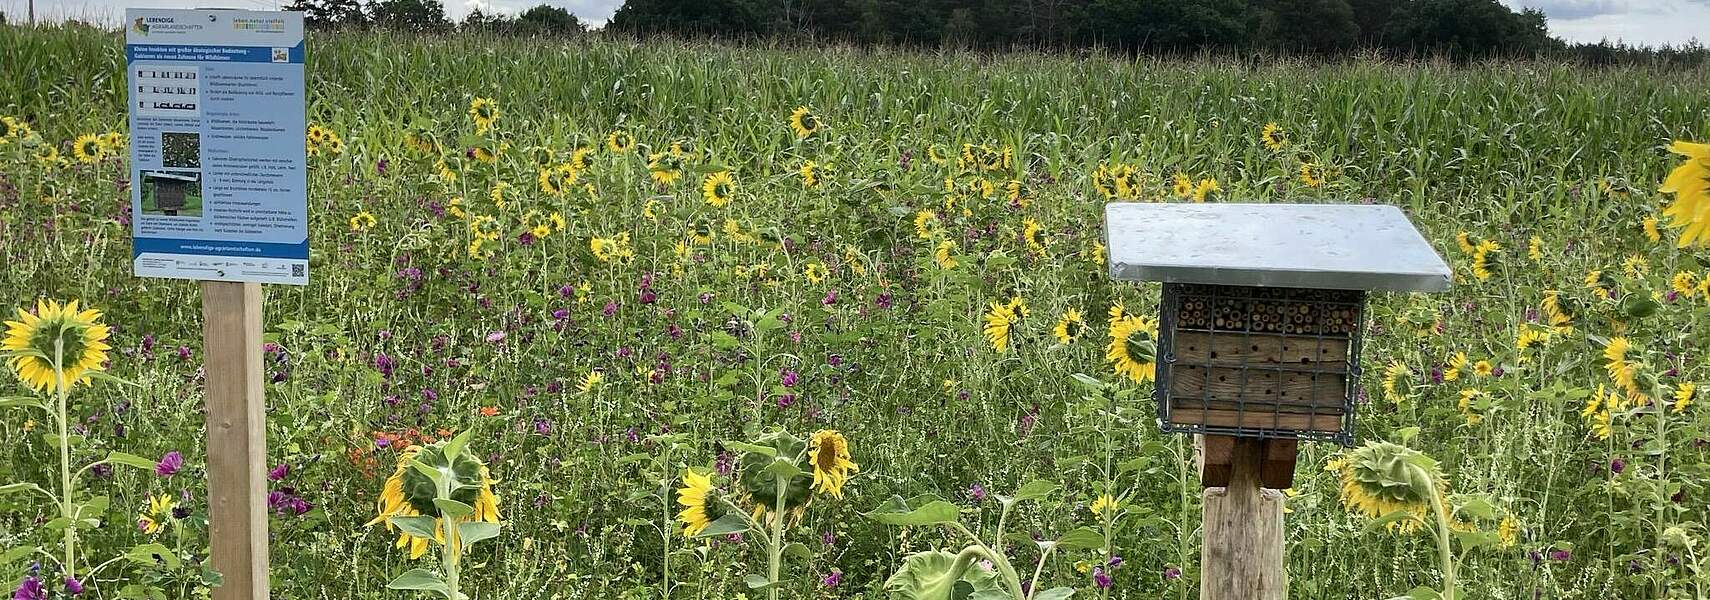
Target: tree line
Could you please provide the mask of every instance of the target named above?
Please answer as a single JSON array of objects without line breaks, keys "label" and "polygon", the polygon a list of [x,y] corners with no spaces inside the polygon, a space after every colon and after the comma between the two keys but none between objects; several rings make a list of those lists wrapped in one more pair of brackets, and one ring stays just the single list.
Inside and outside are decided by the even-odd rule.
[{"label": "tree line", "polygon": [[[1696,66],[1710,62],[1710,52],[1696,42],[1683,47],[1650,49],[1614,44],[1569,44],[1548,35],[1546,14],[1534,9],[1514,11],[1497,0],[626,0],[604,28],[609,32],[640,37],[656,36],[990,50],[1101,50],[1136,53],[1259,52],[1284,55],[1331,56],[1366,51],[1397,57],[1448,57],[1458,59],[1549,56],[1594,64],[1672,64]],[[312,28],[369,27],[421,32],[445,32],[459,29],[522,35],[574,35],[588,32],[582,20],[562,8],[541,4],[516,15],[476,11],[455,25],[447,18],[441,0],[293,0],[288,9],[303,11]]]}]

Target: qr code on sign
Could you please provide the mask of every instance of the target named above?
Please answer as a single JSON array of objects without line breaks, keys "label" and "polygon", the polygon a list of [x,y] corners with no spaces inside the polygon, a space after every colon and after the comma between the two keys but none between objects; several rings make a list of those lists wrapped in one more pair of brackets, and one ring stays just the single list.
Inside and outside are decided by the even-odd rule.
[{"label": "qr code on sign", "polygon": [[291,276],[300,278],[305,276],[306,272],[306,265],[300,264],[291,264]]}]

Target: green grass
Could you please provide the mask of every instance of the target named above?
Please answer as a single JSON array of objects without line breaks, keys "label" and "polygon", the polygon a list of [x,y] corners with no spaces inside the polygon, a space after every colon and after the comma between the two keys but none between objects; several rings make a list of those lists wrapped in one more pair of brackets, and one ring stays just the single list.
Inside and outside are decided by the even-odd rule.
[{"label": "green grass", "polygon": [[[1665,390],[1683,381],[1708,382],[1703,299],[1666,303],[1655,316],[1631,320],[1580,284],[1589,269],[1620,275],[1628,257],[1644,257],[1648,270],[1618,279],[1623,298],[1662,293],[1676,271],[1704,274],[1705,254],[1645,240],[1640,223],[1668,200],[1652,191],[1676,161],[1664,152],[1669,140],[1710,138],[1710,72],[1587,70],[1545,63],[1480,64],[1133,59],[1103,55],[914,53],[840,48],[812,50],[595,39],[560,42],[364,33],[310,38],[310,120],[342,136],[343,154],[311,157],[311,286],[267,288],[267,336],[287,351],[269,358],[269,454],[315,511],[272,520],[276,598],[395,598],[383,584],[408,567],[383,530],[363,527],[397,452],[373,450],[375,434],[472,428],[504,496],[505,533],[473,551],[463,578],[476,598],[659,598],[667,490],[684,467],[713,465],[719,440],[743,439],[765,427],[843,429],[862,468],[843,499],[820,498],[793,535],[812,550],[785,597],[874,598],[902,557],[947,539],[938,529],[898,531],[860,516],[893,495],[941,494],[993,527],[995,500],[971,501],[971,484],[1002,494],[1034,478],[1060,482],[1064,490],[1009,528],[1046,535],[1093,523],[1087,505],[1106,488],[1106,464],[1125,464],[1115,491],[1130,490],[1111,598],[1196,596],[1200,496],[1188,439],[1157,433],[1147,384],[1112,413],[1070,379],[1075,372],[1118,381],[1103,361],[1106,307],[1151,312],[1156,287],[1111,283],[1090,253],[1103,236],[1092,174],[1103,162],[1139,168],[1144,200],[1167,200],[1171,174],[1216,178],[1223,190],[1212,201],[1385,202],[1403,207],[1460,275],[1447,295],[1377,295],[1365,356],[1360,438],[1402,440],[1439,460],[1460,505],[1491,506],[1478,532],[1511,515],[1523,527],[1515,547],[1462,548],[1464,589],[1492,599],[1700,596],[1696,554],[1676,540],[1703,544],[1706,501],[1702,405],[1668,417],[1617,413],[1612,437],[1600,440],[1580,415],[1585,394],[1605,383],[1599,340],[1624,330]],[[194,557],[205,544],[198,296],[193,283],[131,278],[123,161],[43,168],[18,145],[0,146],[0,301],[23,306],[39,296],[85,299],[115,325],[111,371],[142,386],[99,385],[81,394],[73,412],[89,429],[77,455],[185,453],[192,469],[171,479],[125,471],[87,486],[113,500],[85,551],[97,562],[151,539],[131,526],[149,494],[190,494],[190,517],[154,539]],[[1344,510],[1326,463],[1339,448],[1305,444],[1287,520],[1292,598],[1387,597],[1438,583],[1429,537],[1392,533]],[[0,114],[26,118],[48,144],[124,127],[121,36],[92,30],[0,28]],[[649,184],[645,156],[600,153],[567,196],[542,194],[528,149],[596,144],[620,127],[653,152],[686,137],[702,152],[679,183]],[[702,550],[671,539],[674,598],[733,598],[761,559],[733,543]],[[57,482],[57,451],[39,436],[44,415],[0,411],[0,481]],[[1522,360],[1513,339],[1549,289],[1579,301],[1575,330]],[[55,544],[38,526],[55,511],[0,495],[0,547]],[[197,586],[193,571],[126,564],[100,576],[101,598],[144,580],[184,598]],[[1014,149],[1011,167],[974,175],[930,162],[928,148],[959,149],[964,143]],[[981,339],[980,314],[1016,293],[1032,308],[1005,354]],[[942,271],[912,222],[919,210],[940,211],[961,266]],[[1504,376],[1432,383],[1429,374],[1457,351],[1504,366]],[[457,196],[468,214],[494,217],[490,258],[469,257],[470,227],[435,213]],[[943,191],[947,175],[964,186],[1020,180],[1033,199],[1026,207]],[[1454,239],[1463,230],[1501,245],[1490,281],[1476,281]],[[700,175],[726,167],[738,178],[738,200],[719,210],[700,201]],[[1046,567],[1048,582],[1100,595],[1072,564],[1097,559],[1080,550]],[[790,313],[789,323],[752,336],[725,303]],[[494,98],[502,111],[495,132],[477,137],[466,113],[472,97]],[[1054,320],[1072,307],[1093,326],[1084,338],[1062,346],[1049,336]],[[786,122],[796,106],[810,106],[831,128],[802,143]],[[603,263],[589,252],[589,240],[628,234],[634,257]],[[668,458],[640,438],[666,430],[688,434],[689,445]],[[1455,405],[1463,388],[1491,394],[1476,426]],[[433,133],[444,153],[421,157],[405,147],[407,131]],[[1024,218],[1039,221],[1051,243],[1038,254],[1019,241]],[[557,211],[568,226],[526,246],[518,237]],[[1322,189],[1300,185],[1303,162],[1340,171]],[[1289,151],[1266,150],[1258,131],[1272,121],[1289,132]],[[804,190],[796,173],[806,159],[829,169],[824,185]],[[778,405],[782,369],[805,376],[791,407]],[[463,158],[467,146],[509,144],[496,165]],[[1407,365],[1397,401],[1380,389],[1386,366]],[[717,231],[713,244],[674,249],[697,226]],[[585,394],[575,384],[597,368],[607,383]],[[0,565],[0,582],[23,576],[24,560]],[[374,367],[380,352],[400,363],[390,380]],[[501,209],[489,197],[496,182],[513,184]],[[451,183],[434,177],[441,158],[460,175]],[[373,229],[351,231],[360,211],[377,216]],[[664,354],[671,367],[657,384],[647,381]],[[1531,237],[1542,239],[1542,261],[1525,258]],[[810,263],[828,267],[823,283],[804,276]],[[819,584],[835,568],[844,574],[835,591]]]}]

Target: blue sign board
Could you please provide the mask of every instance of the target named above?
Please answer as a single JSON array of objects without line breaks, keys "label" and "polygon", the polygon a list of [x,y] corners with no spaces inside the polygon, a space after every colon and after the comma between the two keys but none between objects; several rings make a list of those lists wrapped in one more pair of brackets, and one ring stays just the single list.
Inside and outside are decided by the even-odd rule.
[{"label": "blue sign board", "polygon": [[136,276],[306,285],[309,265],[305,151],[304,30],[301,12],[219,10],[130,9],[126,11],[126,45],[132,192],[133,270]]}]

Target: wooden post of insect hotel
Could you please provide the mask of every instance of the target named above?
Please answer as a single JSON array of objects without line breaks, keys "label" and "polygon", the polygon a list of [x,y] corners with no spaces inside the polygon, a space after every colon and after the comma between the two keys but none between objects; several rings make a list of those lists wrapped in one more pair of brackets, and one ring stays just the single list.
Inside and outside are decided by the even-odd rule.
[{"label": "wooden post of insect hotel", "polygon": [[207,467],[209,498],[211,563],[224,579],[213,595],[223,600],[263,600],[268,598],[269,547],[266,496],[266,436],[262,364],[262,291],[259,283],[202,281],[206,386]]},{"label": "wooden post of insect hotel", "polygon": [[1444,291],[1450,283],[1450,270],[1398,208],[1383,205],[1299,204],[1174,204],[1122,203],[1107,205],[1105,221],[1112,279],[1162,282],[1154,394],[1163,431],[1194,434],[1204,492],[1201,600],[1270,600],[1286,598],[1281,490],[1291,486],[1299,441],[1352,442],[1367,291]]}]

